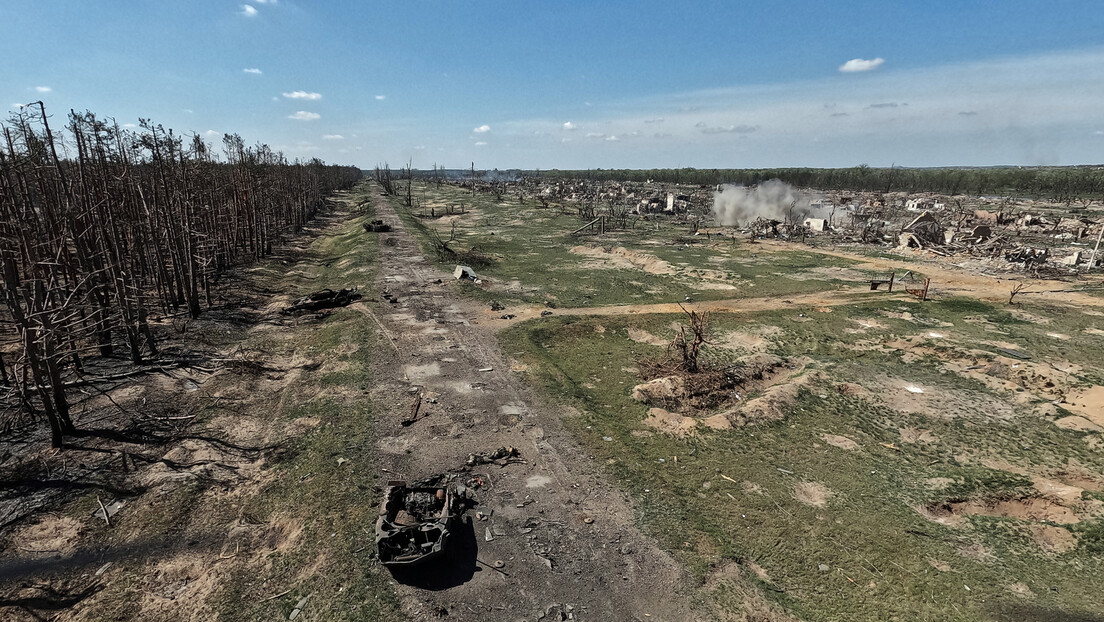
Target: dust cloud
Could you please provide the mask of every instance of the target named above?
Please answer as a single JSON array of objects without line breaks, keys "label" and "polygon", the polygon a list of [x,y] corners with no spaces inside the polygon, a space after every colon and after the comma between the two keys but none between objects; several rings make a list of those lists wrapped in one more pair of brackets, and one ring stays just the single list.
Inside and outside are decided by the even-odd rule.
[{"label": "dust cloud", "polygon": [[770,180],[752,188],[736,185],[723,185],[722,190],[714,193],[713,211],[715,224],[723,226],[737,226],[742,222],[748,222],[760,217],[767,219],[785,221],[789,218],[800,223],[811,211],[809,197],[792,186],[779,180]]}]

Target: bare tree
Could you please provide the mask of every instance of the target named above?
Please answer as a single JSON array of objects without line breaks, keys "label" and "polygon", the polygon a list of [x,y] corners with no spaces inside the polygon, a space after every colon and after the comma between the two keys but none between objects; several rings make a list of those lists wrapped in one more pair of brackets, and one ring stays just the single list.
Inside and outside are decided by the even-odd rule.
[{"label": "bare tree", "polygon": [[701,346],[708,343],[707,338],[710,321],[710,315],[708,311],[700,312],[692,310],[688,310],[680,304],[680,308],[688,315],[691,335],[687,334],[687,326],[683,325],[668,348],[669,355],[677,354],[681,360],[681,368],[690,373],[698,373],[701,368],[699,357]]}]

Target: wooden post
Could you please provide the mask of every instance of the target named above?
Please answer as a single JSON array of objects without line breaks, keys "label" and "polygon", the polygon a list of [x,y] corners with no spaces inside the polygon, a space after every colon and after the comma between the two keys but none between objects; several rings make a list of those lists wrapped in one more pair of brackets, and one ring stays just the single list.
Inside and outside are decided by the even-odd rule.
[{"label": "wooden post", "polygon": [[893,288],[895,276],[895,271],[891,271],[888,287],[888,291],[891,292],[893,291]]},{"label": "wooden post", "polygon": [[1089,266],[1089,270],[1091,271],[1095,264],[1095,261],[1099,247],[1101,242],[1101,238],[1104,237],[1104,223],[1101,223],[1101,228],[1098,234],[1098,237],[1092,253],[1090,257]]}]

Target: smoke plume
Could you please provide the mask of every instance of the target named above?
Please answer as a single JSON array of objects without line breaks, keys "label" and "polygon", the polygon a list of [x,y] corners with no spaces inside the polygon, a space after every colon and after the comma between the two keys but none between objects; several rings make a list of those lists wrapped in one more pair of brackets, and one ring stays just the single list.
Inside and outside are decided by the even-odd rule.
[{"label": "smoke plume", "polygon": [[804,194],[790,185],[779,180],[770,180],[751,189],[737,185],[724,185],[722,190],[714,193],[713,213],[716,225],[734,226],[751,221],[759,217],[781,221],[791,218],[797,222],[803,221],[810,211],[810,199]]}]

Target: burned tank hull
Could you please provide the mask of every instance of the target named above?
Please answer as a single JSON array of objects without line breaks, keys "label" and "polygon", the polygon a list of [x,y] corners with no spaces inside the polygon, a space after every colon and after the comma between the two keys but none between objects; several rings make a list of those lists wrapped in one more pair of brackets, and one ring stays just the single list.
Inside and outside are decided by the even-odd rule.
[{"label": "burned tank hull", "polygon": [[424,486],[409,486],[403,481],[388,482],[376,525],[376,542],[379,560],[384,566],[405,567],[418,565],[443,555],[447,547],[456,513],[457,497],[449,487]]}]

